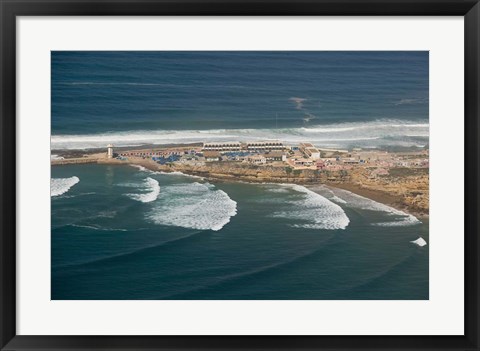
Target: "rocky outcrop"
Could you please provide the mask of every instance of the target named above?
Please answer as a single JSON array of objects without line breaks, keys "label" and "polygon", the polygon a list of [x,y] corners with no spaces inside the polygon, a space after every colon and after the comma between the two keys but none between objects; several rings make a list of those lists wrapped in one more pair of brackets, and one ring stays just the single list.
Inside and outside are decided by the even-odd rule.
[{"label": "rocky outcrop", "polygon": [[348,170],[294,170],[287,167],[247,165],[243,163],[212,162],[201,166],[195,166],[176,164],[161,166],[152,162],[152,167],[165,171],[180,171],[187,174],[196,175],[211,179],[222,180],[257,182],[309,184],[326,184],[346,188],[352,191],[366,194],[362,190],[370,191],[369,195],[376,193],[376,198],[383,199],[388,199],[388,203],[400,209],[422,216],[428,216],[429,206],[429,180],[428,169],[393,169],[387,174],[377,176],[374,168],[359,167]]},{"label": "rocky outcrop", "polygon": [[394,196],[398,199],[396,207],[400,207],[414,213],[424,216],[428,216],[429,210],[429,174],[427,168],[392,168],[388,175],[376,177],[371,176],[372,171],[367,168],[357,168],[350,171],[350,176],[351,182],[360,188],[378,191]]},{"label": "rocky outcrop", "polygon": [[280,166],[258,166],[241,163],[212,162],[201,166],[194,166],[182,164],[176,164],[160,166],[155,164],[156,168],[165,171],[180,171],[185,173],[217,179],[234,180],[240,180],[256,182],[303,183],[301,184],[325,182],[329,179],[336,181],[344,181],[348,180],[348,174],[344,171],[327,172],[316,170],[307,169],[303,170],[294,170],[288,167]]},{"label": "rocky outcrop", "polygon": [[424,168],[391,168],[387,174],[375,172],[376,168],[371,168],[359,166],[346,170],[315,170],[311,169],[295,170],[282,164],[258,166],[239,162],[212,162],[195,165],[177,162],[166,165],[161,165],[149,159],[135,158],[130,158],[126,161],[112,159],[91,157],[56,161],[51,164],[91,163],[116,164],[135,164],[143,166],[151,170],[169,172],[177,171],[219,181],[240,181],[266,183],[291,183],[307,185],[312,184],[326,184],[346,189],[391,205],[399,209],[422,216],[428,216],[429,206],[429,180],[428,169]]}]

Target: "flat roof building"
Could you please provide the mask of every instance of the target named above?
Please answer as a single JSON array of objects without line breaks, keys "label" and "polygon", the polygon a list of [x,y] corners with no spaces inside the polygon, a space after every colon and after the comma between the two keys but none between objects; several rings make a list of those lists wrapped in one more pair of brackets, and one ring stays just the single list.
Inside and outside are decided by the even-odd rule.
[{"label": "flat roof building", "polygon": [[299,146],[299,150],[307,157],[316,160],[316,159],[320,159],[320,152],[313,144],[309,143],[300,143]]},{"label": "flat roof building", "polygon": [[252,155],[247,158],[250,163],[257,164],[265,164],[267,160],[265,156],[261,155]]},{"label": "flat roof building", "polygon": [[239,142],[212,142],[208,143],[204,143],[203,145],[203,149],[201,150],[208,151],[240,151],[242,147],[241,143]]},{"label": "flat roof building", "polygon": [[213,161],[219,161],[220,159],[220,153],[217,151],[205,151],[204,154],[205,160],[208,161],[212,162]]},{"label": "flat roof building", "polygon": [[263,150],[261,151],[268,150],[284,150],[285,148],[284,144],[282,142],[278,141],[256,141],[252,142],[247,142],[246,145],[248,150]]},{"label": "flat roof building", "polygon": [[287,157],[285,153],[281,151],[272,151],[265,154],[267,161],[286,161]]}]

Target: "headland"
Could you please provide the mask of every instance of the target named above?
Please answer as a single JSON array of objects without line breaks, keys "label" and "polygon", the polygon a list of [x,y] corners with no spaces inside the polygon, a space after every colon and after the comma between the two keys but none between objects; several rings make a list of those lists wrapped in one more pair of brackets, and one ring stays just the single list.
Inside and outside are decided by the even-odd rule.
[{"label": "headland", "polygon": [[113,144],[106,149],[74,150],[53,150],[51,165],[57,165],[94,163],[116,165],[134,165],[141,166],[153,171],[176,172],[198,176],[215,181],[242,181],[256,183],[287,183],[300,184],[308,187],[321,184],[344,189],[420,217],[427,217],[429,212],[429,148],[397,151],[357,148],[350,150],[322,149],[306,142],[295,145],[285,145],[279,141],[256,141],[251,143],[229,142],[159,145],[146,145],[139,147],[125,147],[113,149]]}]

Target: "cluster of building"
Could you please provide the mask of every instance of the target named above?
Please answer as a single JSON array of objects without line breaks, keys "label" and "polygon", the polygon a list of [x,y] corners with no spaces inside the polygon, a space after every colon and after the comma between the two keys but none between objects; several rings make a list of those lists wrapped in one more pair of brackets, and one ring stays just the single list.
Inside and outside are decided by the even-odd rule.
[{"label": "cluster of building", "polygon": [[[372,166],[377,168],[376,172],[380,175],[388,173],[387,169],[394,167],[421,167],[428,168],[428,150],[422,150],[418,152],[403,153],[390,153],[385,151],[354,149],[350,151],[346,150],[319,148],[315,147],[312,143],[304,142],[294,146],[285,145],[282,141],[271,141],[233,142],[209,142],[197,147],[164,148],[160,150],[144,150],[130,151],[118,154],[118,158],[138,157],[149,158],[161,164],[176,162],[195,165],[199,165],[211,162],[243,162],[255,165],[267,165],[289,167],[295,169],[338,170],[347,170],[359,165]],[[108,156],[113,155],[113,150],[109,147]]]},{"label": "cluster of building", "polygon": [[244,143],[238,142],[221,142],[203,143],[203,151],[214,151],[221,152],[234,151],[238,152],[242,151],[261,152],[276,150],[285,150],[286,146],[282,142],[278,141],[256,141],[252,142],[248,142]]},{"label": "cluster of building", "polygon": [[294,167],[302,167],[315,165],[316,161],[320,159],[320,152],[316,147],[309,143],[300,143],[298,147],[294,147],[286,145],[282,142],[278,141],[255,141],[246,143],[236,142],[226,142],[204,143],[202,150],[204,153],[206,161],[237,161],[246,162],[258,165],[281,162],[290,164]]}]

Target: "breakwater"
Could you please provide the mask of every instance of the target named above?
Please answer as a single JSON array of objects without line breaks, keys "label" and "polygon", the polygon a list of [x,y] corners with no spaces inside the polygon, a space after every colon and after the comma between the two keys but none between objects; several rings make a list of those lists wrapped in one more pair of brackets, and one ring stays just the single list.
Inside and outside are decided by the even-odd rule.
[{"label": "breakwater", "polygon": [[71,158],[71,159],[51,160],[51,164],[52,166],[57,165],[62,165],[81,164],[85,164],[98,163],[98,159],[94,158]]}]

